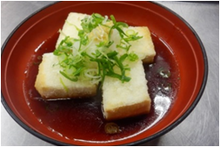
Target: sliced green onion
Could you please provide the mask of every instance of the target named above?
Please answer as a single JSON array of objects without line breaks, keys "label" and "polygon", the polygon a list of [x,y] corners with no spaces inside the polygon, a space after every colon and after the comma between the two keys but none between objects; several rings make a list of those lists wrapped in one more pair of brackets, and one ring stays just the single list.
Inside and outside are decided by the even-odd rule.
[{"label": "sliced green onion", "polygon": [[[82,29],[76,28],[78,31],[78,38],[72,38],[66,35],[61,31],[60,31],[65,37],[60,43],[54,51],[54,55],[58,56],[60,66],[63,70],[59,71],[61,75],[70,80],[75,82],[82,78],[86,78],[91,80],[93,82],[97,82],[101,81],[101,85],[102,84],[106,76],[116,78],[124,82],[128,82],[131,78],[126,75],[126,71],[130,70],[129,64],[124,64],[128,61],[134,61],[138,60],[138,56],[133,52],[129,54],[129,50],[131,46],[130,41],[134,41],[143,37],[138,35],[133,29],[129,29],[128,28],[126,32],[122,31],[129,26],[123,22],[117,22],[113,15],[110,16],[111,20],[109,20],[107,16],[104,17],[96,12],[90,16],[86,16],[81,22]],[[111,50],[111,45],[115,43],[111,39],[111,35],[113,30],[117,30],[121,39],[120,40],[119,44],[115,45],[119,51]],[[94,52],[90,52],[90,46],[95,43],[94,40],[100,41],[92,48],[97,47]],[[108,33],[104,32],[103,26],[108,28]],[[125,53],[121,55],[118,52],[123,49]],[[91,32],[95,34],[95,36],[89,37],[89,35]],[[108,25],[108,21],[114,22]]]},{"label": "sliced green onion", "polygon": [[68,92],[68,88],[67,87],[64,83],[62,79],[63,78],[60,78],[60,82],[64,88],[66,92]]}]

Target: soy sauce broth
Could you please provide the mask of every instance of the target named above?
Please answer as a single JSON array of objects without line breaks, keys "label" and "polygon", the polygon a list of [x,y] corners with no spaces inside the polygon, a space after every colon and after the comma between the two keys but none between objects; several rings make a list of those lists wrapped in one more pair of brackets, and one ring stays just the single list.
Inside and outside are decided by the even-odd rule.
[{"label": "soy sauce broth", "polygon": [[46,126],[49,130],[68,140],[98,141],[107,141],[121,139],[144,131],[156,124],[168,112],[171,107],[179,88],[179,72],[175,57],[169,49],[161,40],[154,35],[152,37],[157,54],[153,64],[145,64],[144,67],[146,75],[146,79],[148,80],[148,91],[152,100],[151,109],[149,114],[115,121],[111,121],[118,125],[120,130],[119,133],[109,135],[104,131],[105,126],[108,122],[103,117],[101,109],[101,103],[102,99],[100,90],[96,97],[80,99],[76,99],[53,101],[46,101],[42,99],[34,87],[36,76],[38,72],[38,67],[42,59],[41,58],[44,53],[53,51],[59,34],[54,34],[52,37],[45,41],[36,49],[27,66],[23,88],[25,97],[28,105],[31,110],[41,124]]}]

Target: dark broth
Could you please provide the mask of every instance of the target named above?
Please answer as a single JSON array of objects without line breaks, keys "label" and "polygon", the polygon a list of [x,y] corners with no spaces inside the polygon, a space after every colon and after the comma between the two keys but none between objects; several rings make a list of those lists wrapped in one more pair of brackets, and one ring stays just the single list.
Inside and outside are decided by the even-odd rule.
[{"label": "dark broth", "polygon": [[[41,124],[46,126],[51,131],[62,137],[72,140],[83,139],[81,140],[104,141],[115,140],[130,136],[140,132],[146,130],[158,122],[167,112],[172,105],[179,87],[179,72],[177,64],[173,55],[167,46],[154,35],[152,37],[157,54],[155,58],[155,62],[152,64],[145,64],[144,66],[148,83],[149,91],[152,102],[150,114],[120,120],[112,121],[119,126],[120,133],[110,135],[105,133],[104,127],[108,122],[103,117],[101,109],[101,93],[100,91],[96,97],[81,99],[77,99],[53,101],[46,101],[42,99],[34,87],[36,77],[38,70],[38,66],[41,61],[42,54],[48,52],[52,52],[56,43],[59,34],[54,34],[53,36],[41,44],[35,51],[28,64],[27,69],[25,72],[26,77],[24,81],[24,94],[29,107]],[[160,73],[162,71],[170,71],[170,77],[162,77]]]}]

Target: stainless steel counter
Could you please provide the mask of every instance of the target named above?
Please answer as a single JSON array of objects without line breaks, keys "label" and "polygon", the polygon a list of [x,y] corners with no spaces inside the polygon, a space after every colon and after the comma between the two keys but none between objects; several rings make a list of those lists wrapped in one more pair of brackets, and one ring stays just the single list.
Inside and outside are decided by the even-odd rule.
[{"label": "stainless steel counter", "polygon": [[[157,2],[169,8],[178,14],[188,22],[194,29],[200,37],[205,47],[207,53],[209,64],[209,74],[206,88],[201,99],[196,107],[188,117],[180,124],[175,128],[166,134],[150,142],[143,144],[144,145],[167,145],[165,146],[174,145],[176,146],[181,145],[193,146],[200,145],[219,145],[219,3],[217,2]],[[1,45],[3,44],[7,37],[18,24],[32,13],[53,2],[49,1],[45,2],[28,1],[24,2],[10,2],[6,1],[1,3]],[[21,146],[24,145],[30,146],[35,145],[42,145],[46,146],[51,144],[37,138],[23,129],[11,118],[2,105],[1,106],[1,145],[8,145],[12,146],[17,145]]]}]

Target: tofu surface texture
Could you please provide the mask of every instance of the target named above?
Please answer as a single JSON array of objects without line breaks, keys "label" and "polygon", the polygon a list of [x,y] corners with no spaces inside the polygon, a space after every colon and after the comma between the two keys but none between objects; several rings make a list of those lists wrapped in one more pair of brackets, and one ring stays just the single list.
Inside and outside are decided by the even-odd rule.
[{"label": "tofu surface texture", "polygon": [[119,119],[137,115],[147,113],[150,111],[151,104],[151,100],[148,93],[147,81],[145,78],[145,74],[143,66],[141,61],[140,61],[133,63],[131,66],[130,75],[131,79],[129,82],[125,82],[123,83],[117,79],[109,77],[106,77],[105,81],[104,81],[102,89],[103,91],[103,113],[104,117],[108,120]]},{"label": "tofu surface texture", "polygon": [[[143,63],[152,63],[156,54],[152,40],[150,32],[148,28],[149,27],[135,27],[129,26],[129,27],[122,30],[125,32],[131,29],[135,31],[136,32],[138,32],[138,36],[142,36],[143,37],[135,41],[132,41],[130,42],[131,46],[129,50],[131,52],[133,52],[139,56],[139,59],[143,61]],[[116,45],[119,44],[120,40],[120,37],[117,31],[115,30],[114,29],[112,36],[112,40],[113,38],[114,43],[112,47],[115,48],[116,48]]]},{"label": "tofu surface texture", "polygon": [[35,86],[37,90],[43,98],[48,99],[70,98],[81,98],[86,97],[95,96],[97,92],[97,85],[93,84],[89,81],[80,81],[74,82],[67,79],[63,76],[60,73],[61,68],[58,64],[58,57],[54,55],[52,54],[54,53],[45,53],[43,56],[41,64],[39,66],[39,71],[36,79]]},{"label": "tofu surface texture", "polygon": [[[103,115],[107,120],[111,120],[124,118],[146,113],[150,111],[151,104],[151,100],[148,93],[147,80],[146,81],[143,65],[143,63],[152,63],[156,54],[153,43],[151,38],[149,29],[146,27],[131,27],[131,26],[123,30],[126,32],[128,28],[138,32],[138,36],[143,36],[142,38],[136,41],[131,42],[131,46],[130,50],[139,56],[139,60],[131,63],[130,66],[129,76],[132,79],[128,82],[121,82],[120,80],[106,76],[102,88],[102,99],[103,97],[102,105]],[[97,84],[93,84],[88,81],[81,81],[73,82],[69,80],[64,77],[59,73],[60,67],[58,66],[54,66],[58,61],[57,57],[52,53],[48,53],[43,55],[43,60],[39,67],[39,73],[38,73],[35,85],[36,88],[43,98],[62,98],[87,97],[96,95],[97,91]],[[62,40],[67,36],[78,38],[78,33],[77,28],[81,29],[81,21],[87,14],[76,13],[72,12],[68,16],[57,41],[56,48]],[[117,51],[116,44],[119,43],[120,37],[117,31],[114,30],[111,36],[114,43],[110,48]]]},{"label": "tofu surface texture", "polygon": [[63,26],[62,31],[59,36],[57,41],[56,46],[57,47],[60,43],[65,37],[65,36],[69,36],[75,38],[79,38],[78,36],[78,32],[77,28],[82,29],[81,25],[81,21],[85,16],[89,16],[87,14],[77,13],[72,13],[74,12],[70,13],[69,14]]}]

